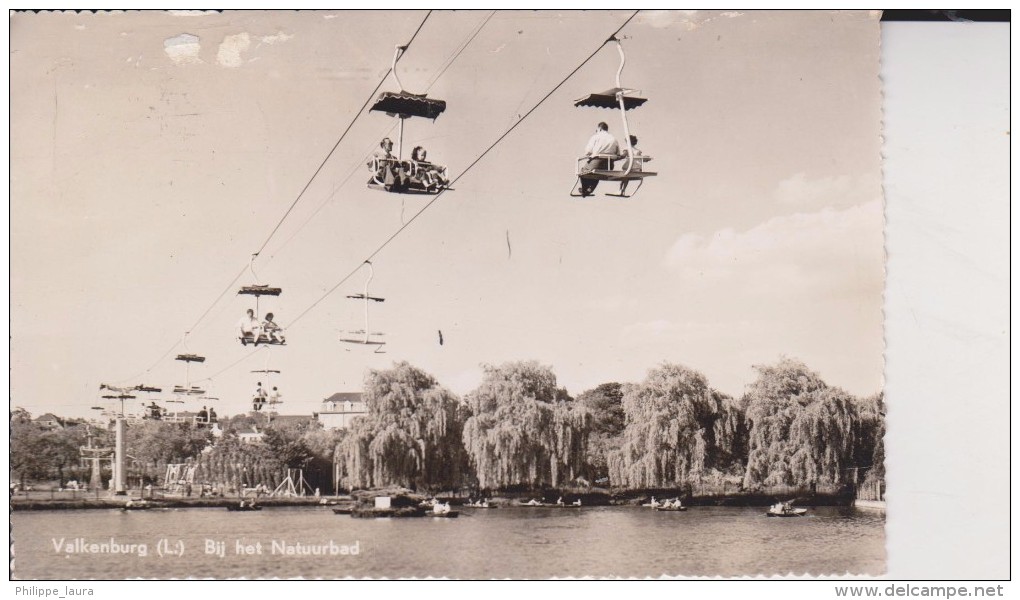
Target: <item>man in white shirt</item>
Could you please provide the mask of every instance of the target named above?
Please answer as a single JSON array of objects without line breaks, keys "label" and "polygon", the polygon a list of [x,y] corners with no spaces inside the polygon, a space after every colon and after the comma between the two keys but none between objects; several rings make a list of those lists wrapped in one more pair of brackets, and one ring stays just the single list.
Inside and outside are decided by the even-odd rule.
[{"label": "man in white shirt", "polygon": [[240,331],[240,337],[243,345],[246,345],[249,337],[253,340],[257,346],[261,329],[261,323],[255,318],[253,309],[248,309],[246,315],[240,319],[238,326]]},{"label": "man in white shirt", "polygon": [[262,386],[261,382],[257,382],[257,387],[253,395],[252,401],[253,411],[261,411],[262,407],[266,400],[266,392]]},{"label": "man in white shirt", "polygon": [[[580,171],[587,174],[596,169],[608,169],[608,160],[600,155],[607,155],[615,157],[619,156],[619,145],[614,136],[608,132],[608,126],[604,121],[597,124],[595,133],[590,139],[585,149],[585,156],[589,158]],[[580,179],[581,183],[580,195],[585,196],[592,195],[598,183],[597,179],[584,177],[583,174]]]}]

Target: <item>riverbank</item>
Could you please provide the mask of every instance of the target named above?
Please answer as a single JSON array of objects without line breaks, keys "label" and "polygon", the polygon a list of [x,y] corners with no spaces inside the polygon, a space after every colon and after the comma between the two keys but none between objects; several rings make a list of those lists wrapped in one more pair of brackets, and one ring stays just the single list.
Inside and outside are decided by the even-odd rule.
[{"label": "riverbank", "polygon": [[[555,504],[559,499],[568,504],[581,500],[581,506],[616,506],[639,505],[647,503],[654,497],[658,500],[681,498],[687,506],[766,507],[780,501],[791,501],[800,506],[853,506],[852,494],[797,492],[736,492],[706,495],[690,495],[685,490],[664,488],[637,490],[615,490],[596,488],[582,491],[576,489],[535,491],[497,492],[488,497],[496,505],[522,505],[534,499],[547,504]],[[123,508],[127,501],[140,499],[136,494],[132,496],[80,495],[71,498],[49,497],[25,497],[11,496],[11,510],[48,510],[108,509]],[[259,505],[272,507],[352,506],[358,498],[391,493],[391,489],[375,491],[355,491],[354,496],[322,497],[264,497],[256,499]],[[240,499],[235,497],[173,497],[156,495],[150,500],[154,508],[223,508],[237,504]],[[438,498],[453,505],[462,505],[468,502],[467,496],[450,496],[439,494]]]},{"label": "riverbank", "polygon": [[[12,497],[10,503],[12,511],[63,510],[104,509],[115,509],[124,508],[128,500],[138,503],[139,497],[119,496],[106,496],[97,498],[79,498],[75,499],[23,498]],[[152,508],[224,508],[228,506],[235,506],[240,502],[240,498],[218,497],[157,497],[150,500],[146,499]],[[264,497],[256,500],[258,505],[270,507],[332,506],[349,505],[353,502],[351,498],[346,496],[325,498],[321,497],[308,496],[304,497]]]},{"label": "riverbank", "polygon": [[[692,495],[682,489],[663,489],[649,490],[605,490],[582,492],[551,490],[540,492],[507,494],[497,493],[489,498],[491,502],[500,505],[522,505],[533,499],[546,504],[554,504],[561,499],[564,504],[571,504],[580,499],[582,506],[622,506],[647,504],[653,498],[660,500],[679,498],[688,506],[753,507],[765,507],[773,505],[778,501],[790,501],[802,506],[851,506],[853,501],[852,494],[822,493],[809,493],[734,492],[723,494],[701,495]],[[461,498],[448,498],[440,496],[440,499],[457,505],[466,501]]]}]

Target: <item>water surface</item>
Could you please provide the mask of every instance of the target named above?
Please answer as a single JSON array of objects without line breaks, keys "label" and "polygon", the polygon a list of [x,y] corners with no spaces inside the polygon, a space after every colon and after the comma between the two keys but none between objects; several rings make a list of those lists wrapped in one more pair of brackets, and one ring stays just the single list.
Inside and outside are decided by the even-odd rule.
[{"label": "water surface", "polygon": [[[634,507],[463,509],[458,519],[358,519],[334,514],[326,507],[266,508],[260,512],[232,513],[222,509],[162,509],[146,511],[95,510],[14,512],[11,516],[14,529],[14,577],[22,579],[223,578],[326,578],[367,577],[540,578],[575,576],[614,576],[800,574],[882,574],[885,567],[883,514],[845,508],[821,507],[800,518],[766,518],[762,508],[693,507],[686,512],[666,513]],[[87,544],[112,544],[122,552],[66,552],[66,547],[79,537]],[[325,546],[326,555],[273,554],[273,540],[296,549]],[[239,542],[243,549],[261,544],[262,554],[237,554]],[[167,549],[183,553],[158,556],[157,549],[163,539]],[[216,548],[215,542],[224,542],[225,557],[205,552]],[[57,550],[53,545],[64,538],[64,548]],[[330,541],[339,553],[328,555]],[[146,556],[140,556],[139,545],[146,545]]]}]

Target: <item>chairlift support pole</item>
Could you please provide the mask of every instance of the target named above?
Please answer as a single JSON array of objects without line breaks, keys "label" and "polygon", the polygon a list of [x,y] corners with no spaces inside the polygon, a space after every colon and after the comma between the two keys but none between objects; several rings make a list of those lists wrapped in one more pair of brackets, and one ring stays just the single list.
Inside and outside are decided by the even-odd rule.
[{"label": "chairlift support pole", "polygon": [[[257,251],[251,255],[249,265],[249,271],[252,277],[253,284],[258,284],[258,280],[253,267],[254,262],[258,255]],[[256,302],[255,316],[256,320],[260,314],[259,302],[260,298],[259,294],[255,294]]]},{"label": "chairlift support pole", "polygon": [[[399,59],[408,46],[406,45],[396,45],[391,67],[391,73],[400,91],[405,92],[397,74],[396,66]],[[402,144],[404,121],[406,117],[403,115],[398,115],[399,122],[397,150],[397,157],[398,161],[402,159]]]},{"label": "chairlift support pole", "polygon": [[624,137],[628,151],[628,155],[626,167],[624,171],[624,177],[630,174],[634,161],[633,150],[626,113],[626,108],[624,100],[624,90],[621,83],[621,75],[626,62],[626,56],[620,39],[614,37],[613,40],[615,41],[620,58],[620,63],[616,75],[616,98],[621,111],[622,121],[624,132]]},{"label": "chairlift support pole", "polygon": [[[364,290],[364,309],[365,327],[364,340],[365,344],[368,344],[370,337],[369,306],[369,285],[374,277],[374,267],[370,261],[365,261],[369,268],[370,273],[368,278],[365,283]],[[403,121],[401,118],[401,124]]]}]

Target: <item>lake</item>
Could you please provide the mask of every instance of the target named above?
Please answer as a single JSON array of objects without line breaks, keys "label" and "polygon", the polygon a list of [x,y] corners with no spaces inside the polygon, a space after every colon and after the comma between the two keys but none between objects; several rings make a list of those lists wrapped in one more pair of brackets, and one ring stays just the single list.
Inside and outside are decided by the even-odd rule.
[{"label": "lake", "polygon": [[12,512],[15,579],[238,578],[450,577],[455,578],[541,578],[579,576],[726,576],[762,574],[882,574],[886,568],[884,514],[848,508],[820,507],[799,518],[765,518],[763,508],[694,507],[685,512],[661,512],[635,507],[461,509],[460,518],[360,519],[334,514],[328,507],[266,508],[259,512],[229,512],[221,508],[158,509],[146,511],[96,510]]}]

